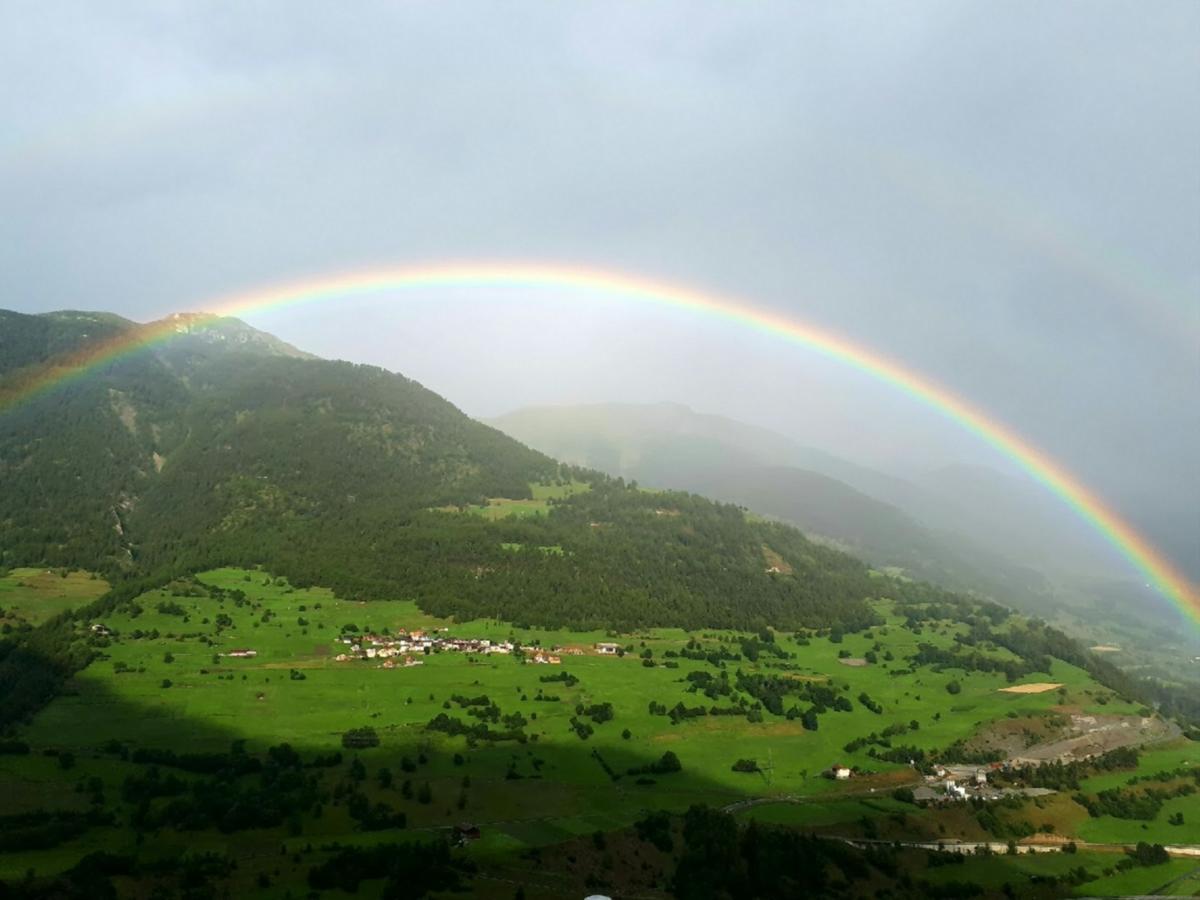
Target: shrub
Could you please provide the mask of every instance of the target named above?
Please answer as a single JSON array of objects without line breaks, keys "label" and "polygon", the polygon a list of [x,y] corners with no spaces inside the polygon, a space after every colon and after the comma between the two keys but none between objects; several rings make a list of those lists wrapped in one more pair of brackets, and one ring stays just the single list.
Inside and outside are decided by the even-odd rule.
[{"label": "shrub", "polygon": [[342,733],[342,746],[348,749],[362,749],[379,746],[380,740],[378,734],[372,727],[367,727],[354,728]]}]

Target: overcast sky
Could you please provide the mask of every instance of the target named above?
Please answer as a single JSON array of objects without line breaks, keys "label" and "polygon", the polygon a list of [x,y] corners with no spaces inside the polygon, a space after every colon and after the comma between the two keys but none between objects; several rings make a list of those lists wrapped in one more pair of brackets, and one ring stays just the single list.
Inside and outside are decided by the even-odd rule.
[{"label": "overcast sky", "polygon": [[[357,268],[459,259],[543,260],[630,272],[739,298],[841,334],[915,369],[988,411],[1061,461],[1196,573],[1200,559],[1200,3],[637,3],[61,3],[8,2],[0,15],[0,305],[26,311],[105,308],[142,321],[270,282]],[[457,289],[344,301],[248,317],[251,322],[321,355],[376,363],[413,376],[477,416],[540,402],[672,400],[764,425],[862,461],[915,468],[960,461],[1005,465],[975,439],[894,391],[791,345],[689,315],[571,291]]]}]

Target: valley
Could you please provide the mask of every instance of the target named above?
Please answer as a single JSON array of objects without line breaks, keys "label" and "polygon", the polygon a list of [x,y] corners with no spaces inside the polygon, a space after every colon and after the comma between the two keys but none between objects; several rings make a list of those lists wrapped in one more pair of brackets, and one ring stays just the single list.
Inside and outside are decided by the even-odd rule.
[{"label": "valley", "polygon": [[[921,558],[972,577],[899,510],[786,462],[757,469],[746,507],[555,460],[473,419],[418,383],[383,369],[317,359],[236,320],[181,315],[144,326],[115,317],[5,314],[0,398],[18,395],[89,348],[93,331],[141,344],[82,378],[4,410],[0,421],[0,767],[0,895],[27,898],[419,897],[552,898],[598,894],[630,898],[775,896],[1040,898],[1195,891],[1200,708],[1180,664],[1158,678],[1130,671],[1156,625],[1128,629],[1115,651],[1100,624],[1085,642],[977,591],[918,578]],[[780,519],[806,497],[830,528],[840,522],[865,541],[811,538]],[[716,440],[674,442],[699,467],[735,454]],[[863,561],[852,555],[872,542],[903,553]],[[1179,648],[1162,640],[1157,675]]]},{"label": "valley", "polygon": [[[0,754],[0,789],[10,800],[1,837],[11,849],[0,864],[0,878],[57,876],[97,850],[147,862],[184,851],[230,860],[238,873],[213,883],[271,885],[265,896],[303,891],[305,872],[336,855],[336,847],[451,837],[464,821],[479,832],[451,855],[471,868],[473,894],[508,897],[493,879],[597,834],[636,834],[650,809],[680,816],[695,805],[729,809],[741,822],[783,825],[852,840],[975,841],[1061,848],[1068,841],[1200,844],[1200,817],[1190,816],[1200,753],[1173,728],[1060,659],[1029,661],[992,641],[968,643],[987,609],[875,599],[875,624],[858,632],[643,628],[628,632],[521,627],[496,619],[447,619],[422,612],[418,596],[350,602],[323,588],[299,588],[264,570],[227,568],[204,572],[81,616],[74,627],[97,656]],[[603,856],[560,858],[559,884],[614,886],[665,897],[673,858],[650,844],[643,849],[657,861],[641,874],[618,871]],[[1141,777],[1140,786],[1173,794],[1137,817],[1090,816],[1068,785],[1088,798]],[[1052,788],[1019,792],[1030,776],[1019,768],[1042,750],[1070,773]],[[1097,875],[1085,885],[1091,893],[1123,855],[1116,847],[1080,849],[1072,861]],[[62,839],[33,838],[32,821],[91,817]],[[1104,745],[1071,745],[1069,735],[1100,723],[1124,738]],[[301,769],[264,796],[264,766],[295,758]],[[977,771],[989,785],[960,800],[946,785]],[[214,791],[256,804],[238,814],[210,805]],[[1004,872],[1057,872],[1055,853]],[[281,845],[300,862],[280,875],[269,850]],[[995,614],[995,636],[1024,625]],[[949,868],[961,875],[987,862],[974,857]],[[1044,681],[1054,689],[1015,693],[1011,687]],[[528,884],[549,883],[539,865]],[[1164,873],[1146,868],[1146,885]]]}]

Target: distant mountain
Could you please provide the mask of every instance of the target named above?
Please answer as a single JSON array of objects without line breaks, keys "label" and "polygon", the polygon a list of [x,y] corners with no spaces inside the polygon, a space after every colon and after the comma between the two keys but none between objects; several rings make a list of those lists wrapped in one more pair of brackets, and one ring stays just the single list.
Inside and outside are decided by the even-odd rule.
[{"label": "distant mountain", "polygon": [[655,486],[694,490],[794,524],[814,535],[822,536],[880,566],[903,568],[910,575],[961,589],[973,588],[1027,608],[1044,603],[1053,590],[1045,575],[1088,564],[1082,543],[1063,536],[1078,524],[1064,521],[1056,500],[1001,475],[983,469],[949,468],[915,481],[880,472],[799,443],[777,433],[720,416],[697,413],[680,404],[613,404],[528,408],[490,420],[497,428],[548,454]]},{"label": "distant mountain", "polygon": [[1065,506],[1059,498],[1028,479],[1013,478],[986,467],[960,464],[942,467],[914,475],[913,479],[936,503],[921,509],[920,513],[933,525],[970,534],[985,536],[1012,556],[1026,560],[1029,565],[1062,575],[1095,577],[1099,574],[1118,578],[1123,570],[1115,557],[1107,552],[1096,535],[1081,526],[1076,514]]},{"label": "distant mountain", "polygon": [[935,504],[937,500],[912,483],[797,442],[773,431],[717,415],[698,413],[679,403],[635,404],[613,403],[524,408],[490,420],[490,424],[534,447],[569,462],[592,466],[614,474],[660,483],[682,471],[702,471],[725,467],[788,466],[807,470],[841,482],[870,497],[901,508]]}]

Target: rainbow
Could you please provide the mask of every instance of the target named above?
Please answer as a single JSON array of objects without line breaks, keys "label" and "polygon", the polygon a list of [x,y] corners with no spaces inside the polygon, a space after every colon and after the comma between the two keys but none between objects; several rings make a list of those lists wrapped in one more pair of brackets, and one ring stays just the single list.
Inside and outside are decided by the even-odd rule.
[{"label": "rainbow", "polygon": [[[1194,623],[1200,627],[1200,590],[1153,546],[1057,462],[1004,425],[942,387],[874,351],[800,321],[758,308],[745,302],[625,274],[590,269],[535,263],[449,263],[433,265],[378,269],[306,279],[228,296],[215,302],[209,312],[224,316],[239,316],[335,298],[443,287],[514,287],[558,288],[618,297],[707,316],[786,340],[871,376],[942,414],[1003,454],[1065,502],[1119,552]],[[181,327],[179,321],[168,318],[60,359],[0,391],[0,413],[36,395],[83,376],[101,366],[154,343],[167,340]]]}]

